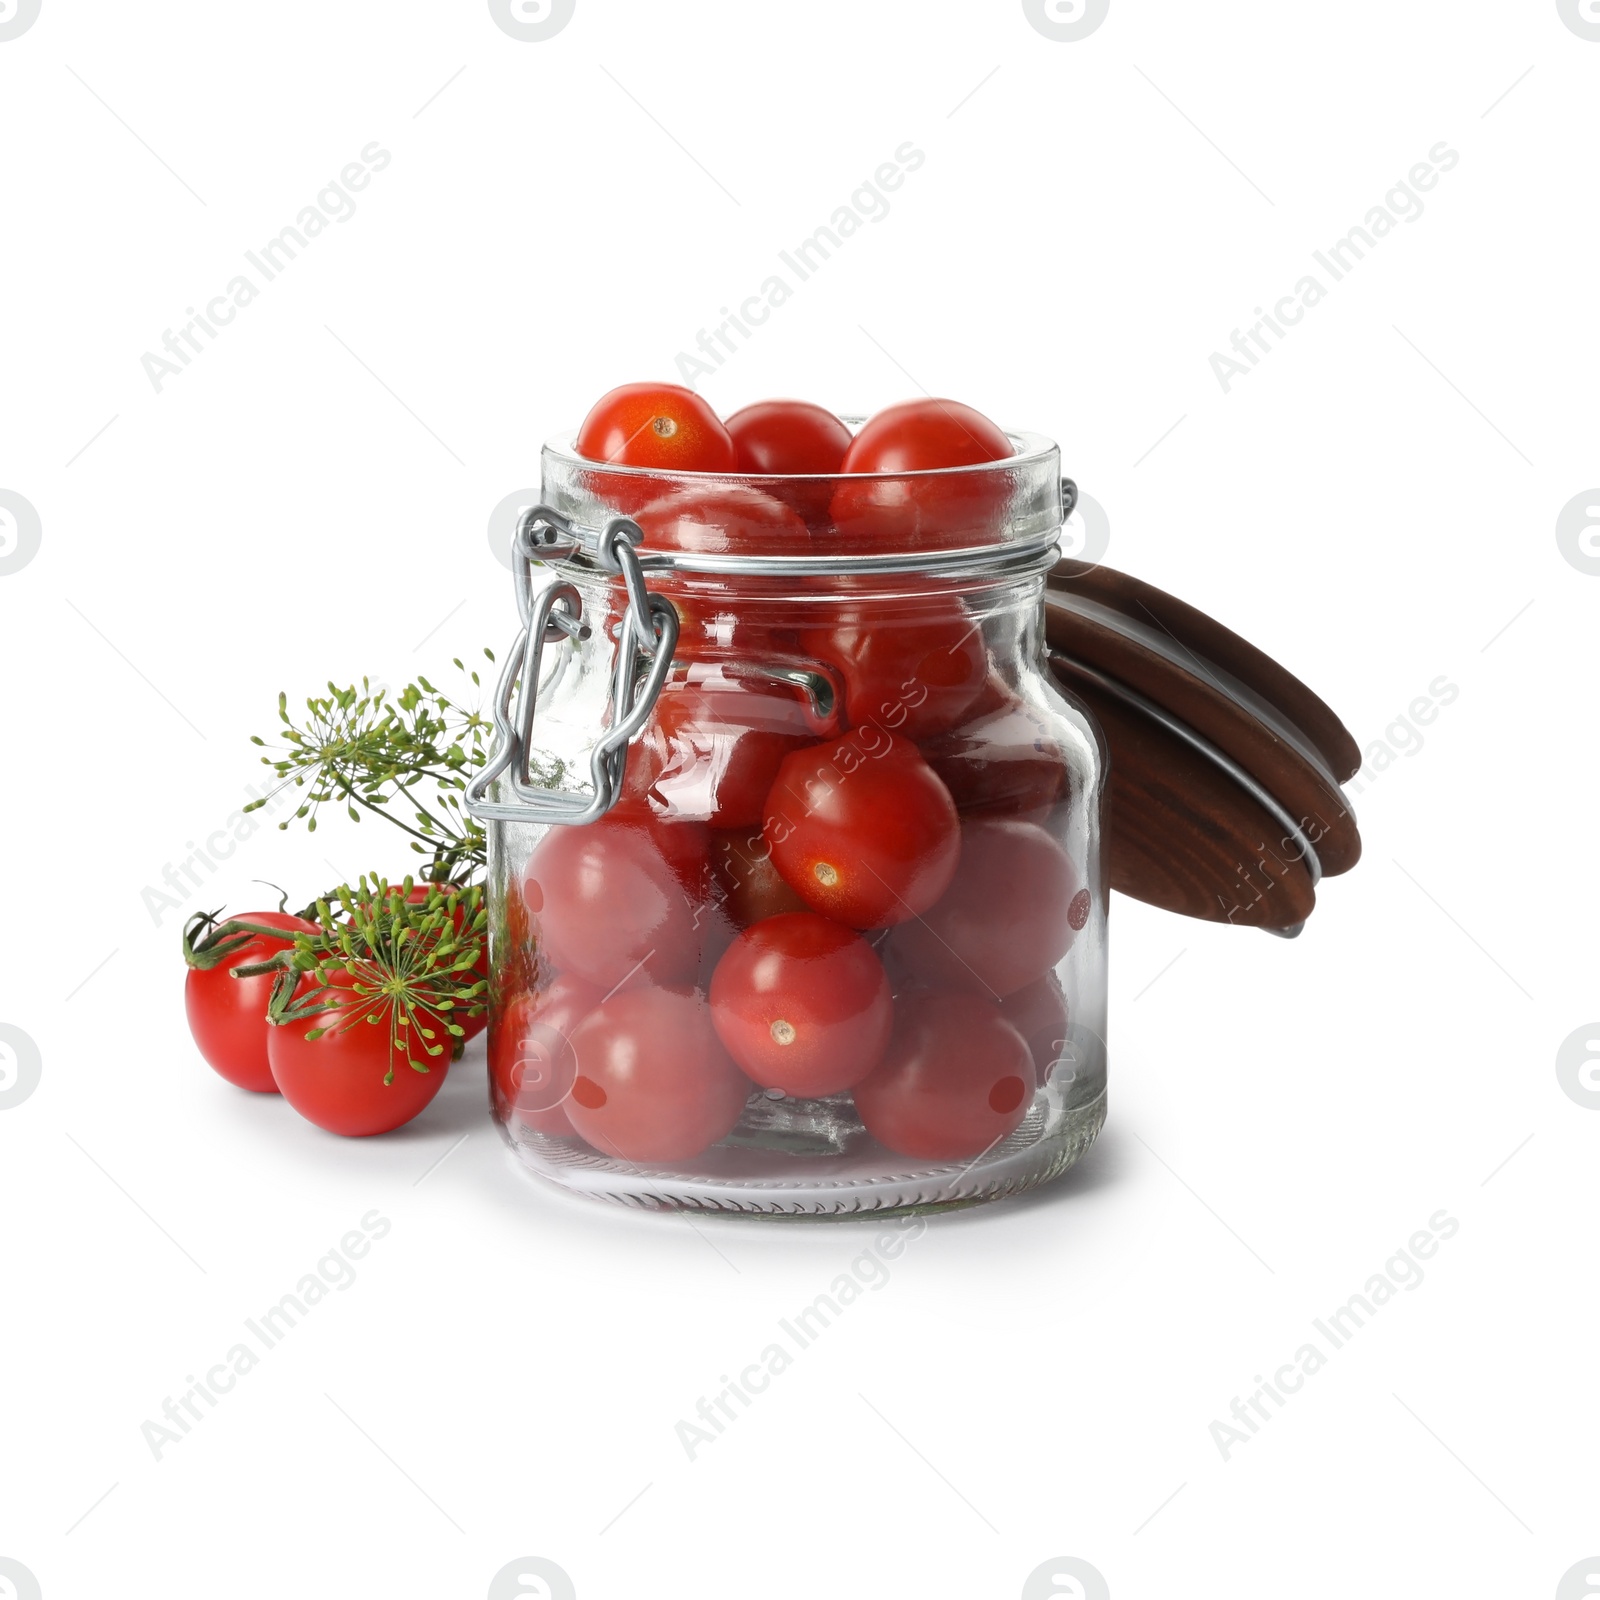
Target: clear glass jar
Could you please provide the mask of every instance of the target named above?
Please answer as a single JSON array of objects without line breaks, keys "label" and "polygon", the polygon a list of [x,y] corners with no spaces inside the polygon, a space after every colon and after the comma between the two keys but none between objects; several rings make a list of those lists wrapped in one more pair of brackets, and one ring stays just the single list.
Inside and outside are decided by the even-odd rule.
[{"label": "clear glass jar", "polygon": [[567,1190],[638,1206],[759,1214],[826,1215],[968,1204],[1025,1190],[1060,1174],[1092,1144],[1105,1116],[1106,890],[1100,853],[1104,750],[1091,716],[1058,688],[1043,666],[1041,594],[1073,489],[1049,440],[1016,435],[1014,457],[988,466],[855,478],[723,478],[596,466],[558,439],[543,450],[543,504],[523,516],[515,561],[523,624],[498,691],[498,753],[467,795],[489,834],[493,1115],[524,1165]]}]

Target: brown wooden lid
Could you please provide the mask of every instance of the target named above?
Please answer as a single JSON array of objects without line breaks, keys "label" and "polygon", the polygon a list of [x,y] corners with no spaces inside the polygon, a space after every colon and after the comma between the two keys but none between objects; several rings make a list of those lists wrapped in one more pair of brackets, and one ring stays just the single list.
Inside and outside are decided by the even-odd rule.
[{"label": "brown wooden lid", "polygon": [[1046,596],[1046,634],[1052,668],[1062,685],[1089,706],[1101,724],[1112,756],[1107,821],[1111,886],[1140,899],[1188,915],[1295,934],[1314,907],[1317,881],[1349,870],[1360,856],[1360,833],[1339,784],[1360,766],[1359,748],[1327,704],[1276,662],[1210,617],[1127,574],[1065,560],[1051,573]]}]

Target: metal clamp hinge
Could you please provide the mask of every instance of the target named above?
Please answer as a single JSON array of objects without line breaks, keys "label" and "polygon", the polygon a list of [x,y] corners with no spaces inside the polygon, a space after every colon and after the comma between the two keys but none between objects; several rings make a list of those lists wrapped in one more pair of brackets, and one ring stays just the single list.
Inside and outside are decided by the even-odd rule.
[{"label": "metal clamp hinge", "polygon": [[[599,819],[617,802],[625,779],[628,743],[649,718],[671,666],[679,629],[677,612],[664,596],[647,591],[635,549],[643,534],[630,519],[619,517],[609,521],[598,540],[594,557],[601,566],[620,573],[629,599],[620,620],[612,694],[613,720],[589,753],[593,796],[556,790],[534,783],[531,768],[535,714],[545,644],[578,642],[590,636],[579,591],[571,582],[558,582],[533,595],[532,567],[553,545],[571,541],[571,524],[559,513],[543,505],[530,508],[520,520],[513,549],[518,607],[524,622],[504,662],[492,710],[497,739],[489,763],[468,783],[463,805],[477,820],[579,825]],[[509,788],[511,800],[489,800],[488,793],[498,779]],[[640,668],[649,665],[641,683]]]}]

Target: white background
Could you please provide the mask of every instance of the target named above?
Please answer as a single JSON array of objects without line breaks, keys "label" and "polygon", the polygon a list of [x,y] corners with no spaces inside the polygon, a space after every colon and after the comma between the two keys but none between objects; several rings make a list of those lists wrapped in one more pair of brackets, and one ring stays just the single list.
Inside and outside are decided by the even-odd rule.
[{"label": "white background", "polygon": [[[8,911],[0,925],[0,1019],[38,1044],[38,1091],[0,1115],[0,1547],[53,1600],[92,1595],[480,1597],[514,1557],[557,1561],[581,1597],[1015,1596],[1051,1557],[1090,1561],[1116,1596],[1546,1595],[1599,1546],[1594,1347],[1598,1112],[1561,1091],[1557,1047],[1596,1016],[1594,654],[1600,583],[1557,549],[1560,508],[1598,483],[1595,188],[1600,53],[1547,1],[1394,6],[1120,1],[1081,43],[1045,38],[1016,1],[781,5],[584,0],[556,38],[518,43],[476,4],[44,4],[37,23],[0,50],[0,483],[39,511],[39,555],[0,581]],[[1460,694],[1357,798],[1367,850],[1296,943],[1179,920],[1120,899],[1113,910],[1112,1122],[1080,1169],[1030,1200],[942,1219],[721,1438],[689,1462],[673,1430],[860,1253],[870,1228],[697,1222],[612,1212],[547,1194],[515,1170],[488,1122],[476,1053],[421,1122],[386,1139],[343,1143],[212,1076],[186,1037],[176,912],[155,925],[140,896],[240,803],[277,698],[369,674],[395,684],[511,633],[510,585],[485,536],[490,508],[537,477],[537,446],[617,381],[659,376],[908,139],[924,166],[703,390],[723,411],[776,392],[863,412],[926,388],[1050,436],[1111,521],[1109,557],[1244,631],[1328,697],[1363,744],[1412,742],[1396,718],[1442,674]],[[393,1222],[349,1290],[332,1295],[158,1463],[139,1431],[373,1207]],[[374,139],[393,155],[358,202],[158,395],[140,362]],[[1444,140],[1456,169],[1229,395],[1207,363]],[[1442,1208],[1460,1231],[1228,1462],[1207,1431]],[[373,828],[262,832],[188,906],[262,904],[271,878],[302,900],[330,876],[406,864]]]}]

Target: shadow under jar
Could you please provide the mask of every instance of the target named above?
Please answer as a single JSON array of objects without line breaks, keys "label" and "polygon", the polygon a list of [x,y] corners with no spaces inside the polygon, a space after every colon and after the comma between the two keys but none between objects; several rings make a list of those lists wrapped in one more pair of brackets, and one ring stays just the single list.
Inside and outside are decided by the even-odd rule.
[{"label": "shadow under jar", "polygon": [[769,478],[657,473],[585,462],[564,439],[544,447],[542,505],[523,514],[513,558],[522,623],[497,694],[497,752],[466,798],[489,832],[491,961],[490,1072],[494,1116],[523,1164],[571,1192],[644,1207],[812,1217],[961,1205],[1018,1192],[1059,1175],[1090,1146],[1105,1119],[1106,889],[1100,854],[1104,747],[1092,718],[1044,671],[1041,592],[1074,491],[1049,440],[1021,434],[1001,463],[912,474]]}]

